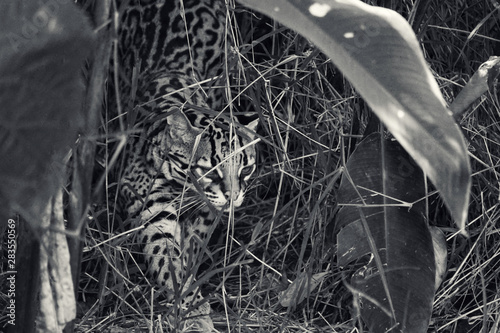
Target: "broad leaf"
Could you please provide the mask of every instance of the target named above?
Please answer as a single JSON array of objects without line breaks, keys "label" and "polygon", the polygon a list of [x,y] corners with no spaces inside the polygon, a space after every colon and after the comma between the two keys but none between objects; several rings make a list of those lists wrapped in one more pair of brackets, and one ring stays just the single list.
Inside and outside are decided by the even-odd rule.
[{"label": "broad leaf", "polygon": [[0,215],[9,213],[9,207],[14,209],[29,221],[38,220],[61,181],[61,167],[64,155],[68,153],[77,136],[77,132],[83,121],[82,107],[83,83],[81,72],[84,58],[91,52],[93,44],[93,36],[88,20],[72,1],[1,1],[0,6],[0,114],[2,121],[0,125],[0,198],[2,204]]},{"label": "broad leaf", "polygon": [[435,264],[432,238],[424,216],[424,202],[425,190],[424,177],[420,169],[397,142],[383,139],[379,133],[373,133],[361,142],[349,159],[339,188],[338,203],[340,207],[337,217],[337,223],[338,263],[340,267],[371,254],[371,259],[368,264],[354,274],[351,282],[361,301],[361,315],[372,333],[385,332],[392,328],[391,332],[404,332],[409,333],[426,332],[431,315],[435,284]]},{"label": "broad leaf", "polygon": [[399,14],[387,9],[368,5],[356,0],[317,0],[240,0],[244,4],[269,16],[281,23],[295,30],[310,40],[325,52],[350,81],[393,135],[417,162],[438,189],[460,228],[464,228],[468,206],[470,183],[470,169],[465,142],[458,127],[453,120],[445,104],[436,82],[428,68],[411,27]]}]

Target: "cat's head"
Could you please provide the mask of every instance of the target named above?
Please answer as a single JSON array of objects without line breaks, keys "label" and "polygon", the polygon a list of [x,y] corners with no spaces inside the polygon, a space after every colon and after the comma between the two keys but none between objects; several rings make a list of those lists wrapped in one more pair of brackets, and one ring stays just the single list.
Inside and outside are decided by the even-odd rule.
[{"label": "cat's head", "polygon": [[186,176],[191,179],[185,184],[205,196],[212,205],[219,210],[228,209],[231,201],[235,208],[242,204],[249,180],[256,168],[256,159],[255,142],[251,143],[255,138],[255,130],[258,124],[258,120],[254,120],[245,126],[234,127],[214,122],[201,129],[194,127],[183,113],[177,112],[167,117],[168,127],[166,144],[165,150],[172,168],[164,171],[179,182],[185,182]]}]

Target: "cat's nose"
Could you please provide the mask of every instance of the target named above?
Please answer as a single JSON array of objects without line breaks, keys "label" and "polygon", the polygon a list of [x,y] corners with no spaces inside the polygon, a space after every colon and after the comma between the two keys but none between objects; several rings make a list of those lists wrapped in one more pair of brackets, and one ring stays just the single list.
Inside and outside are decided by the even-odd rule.
[{"label": "cat's nose", "polygon": [[227,200],[236,200],[238,198],[239,192],[237,191],[226,191],[225,194],[225,198],[226,196]]}]

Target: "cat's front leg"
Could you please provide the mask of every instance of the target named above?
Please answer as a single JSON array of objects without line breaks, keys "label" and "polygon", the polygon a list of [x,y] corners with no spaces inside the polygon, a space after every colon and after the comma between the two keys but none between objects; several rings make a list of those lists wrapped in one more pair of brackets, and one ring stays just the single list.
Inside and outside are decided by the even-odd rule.
[{"label": "cat's front leg", "polygon": [[[147,268],[147,274],[159,288],[165,287],[168,299],[173,305],[173,310],[168,317],[172,324],[183,331],[190,332],[212,332],[213,324],[210,318],[210,304],[202,297],[199,287],[193,287],[194,277],[188,275],[186,264],[193,260],[188,257],[193,253],[192,249],[188,246],[190,237],[184,237],[183,229],[176,214],[164,210],[154,214],[144,211],[140,217],[145,219],[144,228],[140,233],[139,237]],[[180,326],[174,324],[181,318]]]}]

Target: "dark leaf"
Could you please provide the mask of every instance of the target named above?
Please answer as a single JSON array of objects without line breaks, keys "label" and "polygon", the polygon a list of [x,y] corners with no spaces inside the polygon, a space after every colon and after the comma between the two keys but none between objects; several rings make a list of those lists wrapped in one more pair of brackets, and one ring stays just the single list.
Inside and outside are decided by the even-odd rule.
[{"label": "dark leaf", "polygon": [[352,279],[352,286],[357,292],[362,305],[361,315],[372,333],[384,332],[394,327],[394,332],[426,332],[431,314],[434,295],[435,271],[433,244],[427,223],[424,217],[424,207],[425,186],[422,172],[405,151],[397,142],[383,139],[379,133],[373,133],[361,142],[349,159],[339,190],[338,203],[341,207],[337,216],[337,228],[341,229],[337,236],[338,250],[338,265],[343,266],[367,256],[371,257],[369,263],[355,273]]},{"label": "dark leaf", "polygon": [[71,1],[7,1],[0,3],[0,103],[0,116],[2,120],[0,124],[0,184],[0,199],[3,203],[1,214],[8,214],[8,206],[24,215],[28,221],[38,219],[47,204],[48,200],[60,183],[63,159],[76,139],[78,129],[82,126],[83,119],[82,112],[83,84],[81,73],[83,61],[92,49],[93,43],[93,34],[85,17]]}]

